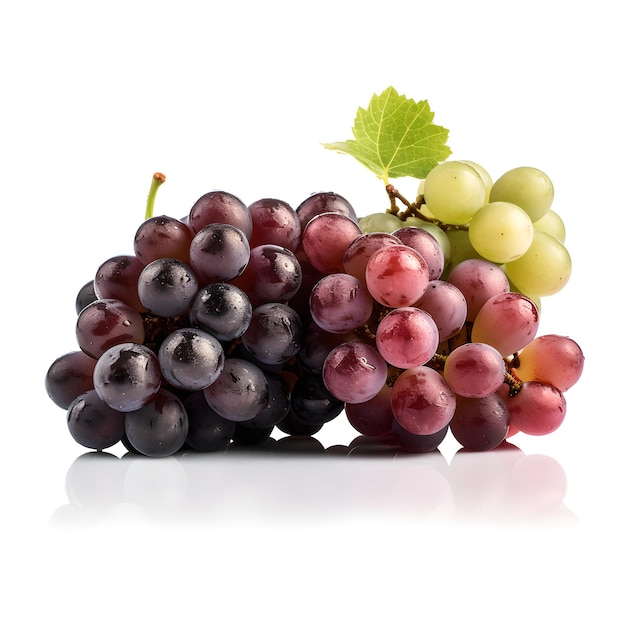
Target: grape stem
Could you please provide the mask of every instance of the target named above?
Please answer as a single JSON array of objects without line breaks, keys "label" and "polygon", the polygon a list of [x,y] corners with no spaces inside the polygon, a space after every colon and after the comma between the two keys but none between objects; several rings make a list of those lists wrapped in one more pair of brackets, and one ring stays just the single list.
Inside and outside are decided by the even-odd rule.
[{"label": "grape stem", "polygon": [[154,208],[154,204],[157,192],[159,187],[164,183],[166,179],[165,175],[159,172],[153,174],[150,188],[147,199],[145,217],[145,221],[153,217]]}]

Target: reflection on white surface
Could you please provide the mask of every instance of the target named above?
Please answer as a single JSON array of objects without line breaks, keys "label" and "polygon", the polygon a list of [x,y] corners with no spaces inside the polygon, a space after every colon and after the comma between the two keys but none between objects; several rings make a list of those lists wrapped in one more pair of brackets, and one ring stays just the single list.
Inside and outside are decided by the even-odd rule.
[{"label": "reflection on white surface", "polygon": [[562,467],[555,459],[541,454],[525,455],[518,447],[506,443],[497,450],[481,453],[458,451],[449,461],[438,451],[427,454],[407,454],[391,446],[360,436],[348,446],[336,446],[326,449],[314,438],[287,437],[256,448],[234,448],[214,454],[187,452],[160,460],[129,454],[119,457],[108,453],[87,452],[76,459],[66,473],[66,493],[69,502],[60,506],[51,517],[52,528],[80,528],[115,522],[160,525],[279,525],[293,522],[316,525],[338,521],[399,520],[413,523],[472,522],[514,525],[564,525],[578,522],[575,515],[564,504],[568,481]]}]

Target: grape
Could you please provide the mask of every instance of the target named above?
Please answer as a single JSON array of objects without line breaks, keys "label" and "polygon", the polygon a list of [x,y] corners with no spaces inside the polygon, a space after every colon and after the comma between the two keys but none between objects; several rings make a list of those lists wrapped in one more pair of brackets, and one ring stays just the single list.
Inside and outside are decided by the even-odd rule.
[{"label": "grape", "polygon": [[97,360],[89,356],[81,350],[69,352],[55,359],[48,369],[45,376],[45,388],[49,397],[58,407],[67,410],[73,400],[78,396],[94,388],[93,379],[93,374]]},{"label": "grape", "polygon": [[412,453],[427,453],[435,451],[445,438],[450,427],[447,425],[437,432],[425,435],[415,434],[402,427],[398,421],[394,419],[392,422],[392,434],[395,440],[402,449]]},{"label": "grape", "polygon": [[164,457],[169,456],[180,450],[185,442],[188,432],[189,425],[188,416],[181,400],[176,395],[162,388],[146,405],[137,410],[127,412],[125,418],[125,430],[128,440],[134,449],[141,454],[151,457]]},{"label": "grape", "polygon": [[506,370],[504,361],[501,354],[494,348],[487,344],[474,342],[459,346],[450,352],[445,362],[443,373],[444,377],[452,389],[457,395],[472,398],[483,398],[496,392],[503,382]]},{"label": "grape", "polygon": [[351,341],[339,345],[330,352],[324,363],[322,375],[325,386],[333,396],[345,402],[355,403],[364,402],[376,396],[386,382],[388,370],[386,360],[371,345],[358,341]]},{"label": "grape", "polygon": [[319,327],[331,333],[345,334],[353,331],[367,322],[373,312],[373,301],[365,286],[356,278],[346,273],[333,273],[325,276],[316,284],[311,293],[310,300],[310,313],[312,318]]},{"label": "grape", "polygon": [[331,212],[344,215],[352,219],[355,223],[358,221],[356,213],[351,204],[343,197],[338,194],[331,192],[318,192],[308,197],[296,208],[296,212],[300,221],[303,232],[307,224],[313,217],[322,213]]},{"label": "grape", "polygon": [[519,293],[505,293],[493,296],[484,304],[477,315],[472,328],[471,338],[473,342],[486,343],[497,349],[502,356],[509,356],[519,351],[534,338],[538,330],[539,318],[537,307],[531,299]]},{"label": "grape", "polygon": [[467,321],[474,321],[479,311],[487,300],[496,295],[510,292],[510,284],[506,274],[499,266],[483,259],[466,259],[453,268],[447,277],[447,281],[457,287],[464,295],[467,305]]},{"label": "grape", "polygon": [[298,354],[303,340],[303,323],[297,312],[287,305],[280,303],[267,303],[257,307],[253,310],[250,323],[242,338],[242,342],[247,351],[257,360],[265,364],[276,365],[285,363]]},{"label": "grape", "polygon": [[534,338],[518,355],[518,364],[515,370],[515,374],[521,381],[539,381],[553,386],[564,392],[573,386],[581,377],[584,365],[584,356],[580,347],[576,342],[568,337],[552,334]]},{"label": "grape", "polygon": [[268,402],[268,383],[264,373],[257,365],[239,358],[226,358],[221,373],[213,384],[203,390],[207,403],[219,414],[224,418],[239,422],[249,420],[257,416],[266,406]]},{"label": "grape", "polygon": [[250,245],[245,233],[231,224],[214,223],[206,226],[197,232],[190,245],[189,253],[191,267],[197,276],[199,281],[203,285],[214,282],[225,282],[234,279],[244,271],[250,259]]},{"label": "grape", "polygon": [[389,245],[398,245],[401,243],[400,239],[390,234],[382,232],[373,232],[359,234],[346,249],[343,259],[343,265],[345,272],[357,278],[363,283],[365,283],[366,277],[366,266],[372,254],[381,247]]},{"label": "grape", "polygon": [[245,292],[254,307],[270,302],[286,302],[299,291],[302,281],[302,271],[299,261],[293,252],[286,248],[270,244],[264,244],[251,249],[249,263],[245,270],[233,283]]},{"label": "grape", "polygon": [[450,423],[456,407],[456,396],[442,376],[436,371],[426,366],[419,366],[403,371],[396,380],[393,388],[391,400],[394,417],[403,428],[416,435],[430,435],[438,432]]},{"label": "grape", "polygon": [[222,371],[224,364],[224,353],[222,345],[214,336],[202,330],[193,328],[181,328],[174,331],[165,338],[158,351],[158,357],[161,370],[164,379],[176,388],[188,391],[199,391],[212,384]]},{"label": "grape", "polygon": [[79,347],[88,355],[96,359],[102,355],[108,348],[120,343],[143,343],[145,338],[145,331],[142,316],[134,309],[128,305],[118,300],[108,299],[100,299],[88,305],[79,312],[76,324],[76,336]]},{"label": "grape", "polygon": [[491,189],[493,185],[493,180],[491,176],[487,170],[481,165],[473,161],[465,160],[461,160],[461,162],[471,166],[471,167],[477,171],[483,182],[485,189],[485,204],[489,201],[489,197]]},{"label": "grape", "polygon": [[433,280],[428,283],[425,293],[416,303],[417,307],[431,316],[438,330],[439,344],[457,334],[463,327],[467,318],[467,304],[466,299],[460,289],[450,282],[439,280]]},{"label": "grape", "polygon": [[522,208],[534,222],[542,218],[551,207],[554,196],[553,184],[547,175],[539,169],[532,167],[518,167],[504,173],[494,182],[489,196],[490,202],[504,201],[512,203]]},{"label": "grape", "polygon": [[310,219],[302,233],[302,247],[310,263],[319,271],[327,274],[344,272],[343,258],[346,251],[351,244],[362,232],[357,224],[347,216],[336,213],[323,213]]},{"label": "grape", "polygon": [[485,203],[485,185],[480,175],[475,168],[468,164],[458,161],[446,161],[433,168],[424,180],[424,197],[428,208],[437,219],[446,223],[454,225],[462,225],[470,222],[474,215]]},{"label": "grape", "polygon": [[236,422],[240,426],[253,429],[270,429],[284,419],[290,411],[291,405],[291,390],[285,381],[280,375],[269,372],[265,372],[265,376],[268,384],[268,398],[266,406],[254,417],[250,420],[243,422]]},{"label": "grape", "polygon": [[235,430],[236,422],[223,418],[209,406],[202,391],[197,391],[192,393],[182,401],[188,418],[188,430],[185,442],[192,449],[201,452],[209,452],[225,450],[233,437]]},{"label": "grape", "polygon": [[145,266],[141,260],[133,255],[119,255],[109,259],[99,266],[94,279],[94,291],[98,299],[115,299],[123,302],[140,312],[145,312],[146,308],[141,301],[138,291],[138,285],[139,277]]},{"label": "grape", "polygon": [[508,263],[519,258],[527,252],[533,240],[534,233],[531,219],[523,209],[512,203],[500,201],[501,202],[491,202],[477,211],[469,224],[469,239],[472,246],[482,257],[497,264]]},{"label": "grape", "polygon": [[376,213],[360,218],[358,221],[359,226],[362,233],[375,233],[377,232],[389,234],[403,226],[403,222],[396,216],[392,214],[384,212]]},{"label": "grape", "polygon": [[163,317],[177,317],[187,313],[199,287],[198,279],[190,266],[182,261],[170,258],[160,258],[148,264],[141,272],[138,283],[139,296],[144,307],[155,315]]},{"label": "grape", "polygon": [[391,233],[400,240],[403,244],[413,248],[420,253],[426,262],[429,270],[429,280],[436,280],[440,278],[443,272],[445,262],[443,250],[434,236],[425,230],[417,227],[403,227]]},{"label": "grape", "polygon": [[[434,237],[442,250],[444,261],[444,269],[451,259],[451,246],[449,236],[450,233],[457,232],[456,230],[449,231],[445,231],[439,226],[434,223],[425,221],[417,217],[409,216],[401,225],[401,227],[416,227],[429,233]],[[459,231],[463,233],[467,231]]]},{"label": "grape", "polygon": [[200,328],[210,333],[221,341],[229,341],[241,337],[248,327],[252,316],[252,306],[248,297],[242,289],[230,283],[217,282],[202,287],[195,296],[189,310],[189,317],[191,324]]},{"label": "grape", "polygon": [[510,416],[507,404],[501,397],[493,393],[483,397],[457,397],[455,413],[450,423],[450,429],[454,437],[466,450],[483,451],[494,449],[504,441],[508,431]]},{"label": "grape", "polygon": [[541,231],[551,235],[561,243],[564,244],[566,236],[566,230],[562,219],[554,210],[550,209],[539,219],[533,222],[533,227],[535,231]]},{"label": "grape", "polygon": [[101,451],[114,445],[120,441],[125,433],[125,414],[111,408],[100,399],[95,390],[91,389],[77,396],[68,407],[67,418],[68,427],[71,435],[76,442],[85,447]]},{"label": "grape", "polygon": [[571,275],[572,265],[570,256],[563,244],[549,234],[536,230],[531,245],[525,254],[516,260],[506,263],[504,270],[509,278],[522,292],[539,296],[547,296],[559,292],[567,283]]},{"label": "grape", "polygon": [[391,404],[392,387],[388,384],[384,384],[379,392],[372,399],[358,403],[346,403],[345,407],[345,411],[348,422],[360,433],[369,436],[378,437],[391,434],[392,428],[392,423],[394,419]]},{"label": "grape", "polygon": [[98,360],[94,369],[93,379],[94,387],[100,398],[113,409],[124,412],[133,411],[143,407],[151,401],[161,388],[162,378],[157,355],[152,351],[143,345],[132,343],[122,343],[109,348]]},{"label": "grape", "polygon": [[415,307],[401,307],[393,310],[386,314],[379,323],[376,332],[376,345],[379,352],[389,364],[399,368],[406,369],[423,365],[433,357],[439,344],[439,331],[434,320],[427,312]]},{"label": "grape", "polygon": [[332,333],[323,329],[311,318],[304,322],[302,345],[297,355],[298,361],[307,371],[314,373],[321,374],[324,362],[331,350],[346,341],[346,335],[336,333]]},{"label": "grape", "polygon": [[554,386],[538,381],[523,382],[521,390],[507,401],[511,422],[521,432],[532,435],[545,435],[554,431],[562,424],[566,414],[566,401],[562,392]]},{"label": "grape", "polygon": [[470,241],[468,230],[451,230],[447,232],[450,250],[449,261],[446,269],[442,277],[444,277],[452,271],[457,265],[466,260],[471,259],[482,259],[481,255],[474,249]]},{"label": "grape", "polygon": [[98,299],[95,293],[94,284],[94,280],[90,280],[82,286],[76,296],[75,307],[76,313],[79,314],[84,307]]},{"label": "grape", "polygon": [[249,209],[236,195],[223,191],[211,191],[200,197],[193,205],[189,213],[189,223],[196,234],[206,226],[216,223],[229,224],[239,229],[249,240],[252,234],[253,224]]},{"label": "grape", "polygon": [[179,259],[189,264],[189,248],[195,232],[180,220],[165,215],[147,219],[137,229],[134,240],[134,254],[142,263],[147,264],[159,258],[167,257]]},{"label": "grape", "polygon": [[295,252],[300,244],[302,229],[300,221],[296,212],[290,205],[283,201],[271,198],[264,198],[256,201],[248,206],[253,224],[252,235],[250,239],[250,247],[255,247],[264,244],[274,244],[288,249]]},{"label": "grape", "polygon": [[372,297],[383,306],[398,308],[412,305],[422,297],[429,281],[429,269],[424,259],[416,250],[405,245],[383,247],[372,254],[366,268],[366,285]]},{"label": "grape", "polygon": [[321,425],[334,419],[342,412],[345,406],[345,402],[334,396],[325,385],[321,375],[310,373],[304,373],[295,383],[291,390],[291,410],[288,416],[295,422],[302,421],[311,425],[316,424]]}]

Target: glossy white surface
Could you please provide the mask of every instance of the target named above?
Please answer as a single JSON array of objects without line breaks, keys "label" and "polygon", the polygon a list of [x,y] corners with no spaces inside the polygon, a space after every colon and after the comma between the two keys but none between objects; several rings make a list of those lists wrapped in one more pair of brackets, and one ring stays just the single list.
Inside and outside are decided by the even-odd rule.
[{"label": "glossy white surface", "polygon": [[[0,205],[3,209],[4,256],[2,322],[3,453],[0,457],[3,498],[0,550],[5,577],[0,608],[2,623],[29,624],[55,619],[65,624],[167,624],[184,621],[244,624],[261,620],[289,624],[481,621],[485,624],[624,623],[622,562],[626,559],[623,449],[626,437],[623,395],[624,315],[622,306],[624,97],[621,82],[625,52],[617,4],[612,2],[503,4],[488,1],[439,3],[320,2],[298,8],[293,3],[234,3],[215,10],[196,3],[111,2],[105,7],[65,0],[14,4],[0,24],[1,84]],[[273,195],[296,205],[315,190],[333,190],[346,196],[361,215],[386,207],[381,183],[356,162],[320,148],[320,142],[348,139],[356,109],[390,84],[413,99],[429,99],[437,122],[449,128],[454,157],[479,162],[495,177],[516,165],[534,165],[549,173],[556,187],[555,209],[564,219],[575,272],[565,291],[544,300],[540,333],[557,332],[578,340],[587,358],[583,379],[567,393],[568,413],[562,428],[547,438],[514,437],[516,452],[457,455],[457,446],[448,438],[437,455],[410,457],[355,450],[351,455],[216,455],[209,458],[127,459],[119,446],[107,458],[91,459],[68,437],[64,413],[46,398],[42,379],[52,359],[74,348],[74,296],[105,258],[130,251],[153,171],[162,170],[168,178],[157,199],[158,212],[182,216],[203,192],[221,187],[249,201]],[[319,448],[349,444],[356,435],[342,416],[318,433]],[[411,181],[396,181],[406,196],[414,191]]]}]

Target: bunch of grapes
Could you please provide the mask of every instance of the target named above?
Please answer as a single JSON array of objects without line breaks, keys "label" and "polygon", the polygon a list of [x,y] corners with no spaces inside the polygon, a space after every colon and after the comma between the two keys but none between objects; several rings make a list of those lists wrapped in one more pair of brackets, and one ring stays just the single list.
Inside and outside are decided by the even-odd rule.
[{"label": "bunch of grapes", "polygon": [[554,191],[547,176],[534,168],[517,168],[493,183],[485,170],[472,162],[448,161],[434,168],[424,181],[417,201],[400,213],[391,188],[392,209],[360,219],[347,199],[334,193],[314,193],[295,209],[283,201],[266,197],[247,205],[230,192],[212,191],[201,196],[184,217],[152,216],[153,197],[165,177],[155,173],[145,221],[136,229],[132,253],[105,260],[76,296],[76,349],[57,358],[47,370],[45,385],[51,400],[66,411],[69,433],[80,445],[100,451],[121,442],[132,453],[161,458],[185,449],[208,452],[226,449],[231,442],[248,445],[265,442],[276,428],[290,436],[311,436],[342,413],[360,434],[393,440],[399,447],[412,452],[433,451],[449,432],[468,450],[491,450],[518,431],[538,435],[554,431],[566,415],[564,392],[581,377],[584,358],[578,345],[566,336],[538,336],[540,297],[559,291],[568,280],[572,265],[564,245],[564,227],[550,207]]}]

